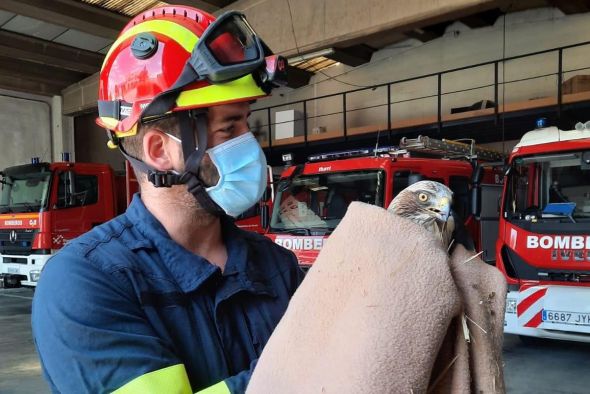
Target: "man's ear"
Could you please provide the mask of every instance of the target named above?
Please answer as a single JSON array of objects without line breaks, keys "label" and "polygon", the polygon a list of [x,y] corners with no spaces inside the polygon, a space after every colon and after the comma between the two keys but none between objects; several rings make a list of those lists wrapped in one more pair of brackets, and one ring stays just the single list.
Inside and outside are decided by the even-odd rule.
[{"label": "man's ear", "polygon": [[169,138],[162,133],[154,129],[150,129],[145,132],[143,139],[143,152],[144,162],[159,171],[165,171],[174,170],[174,163],[173,159],[174,153],[170,151],[172,147],[170,143]]}]

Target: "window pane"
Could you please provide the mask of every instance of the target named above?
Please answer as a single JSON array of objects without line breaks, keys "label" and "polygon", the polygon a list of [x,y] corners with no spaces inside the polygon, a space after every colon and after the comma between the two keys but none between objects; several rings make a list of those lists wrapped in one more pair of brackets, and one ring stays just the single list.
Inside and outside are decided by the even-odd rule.
[{"label": "window pane", "polygon": [[75,174],[74,183],[73,194],[69,196],[68,177],[66,172],[60,174],[58,188],[58,208],[65,208],[85,206],[94,204],[98,202],[98,178],[94,175],[87,175]]}]

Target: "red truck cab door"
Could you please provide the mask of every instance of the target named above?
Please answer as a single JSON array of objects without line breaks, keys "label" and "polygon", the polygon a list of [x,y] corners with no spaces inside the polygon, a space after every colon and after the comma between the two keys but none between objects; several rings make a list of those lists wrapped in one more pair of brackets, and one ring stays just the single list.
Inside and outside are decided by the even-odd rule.
[{"label": "red truck cab door", "polygon": [[480,186],[481,192],[481,210],[478,220],[480,224],[480,237],[479,241],[483,252],[482,258],[486,263],[495,264],[496,258],[495,252],[496,242],[498,238],[499,226],[500,202],[504,185],[498,184],[483,184]]},{"label": "red truck cab door", "polygon": [[108,220],[114,216],[114,205],[113,196],[112,173],[94,171],[90,169],[70,167],[71,168],[55,171],[49,208],[52,216],[51,225],[52,249],[59,249],[69,241],[96,226]]}]

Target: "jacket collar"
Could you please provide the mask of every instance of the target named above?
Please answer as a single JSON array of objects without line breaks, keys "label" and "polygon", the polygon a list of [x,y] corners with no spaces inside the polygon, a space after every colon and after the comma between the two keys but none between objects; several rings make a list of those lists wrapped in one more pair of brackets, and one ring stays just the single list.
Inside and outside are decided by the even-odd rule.
[{"label": "jacket collar", "polygon": [[219,268],[200,256],[194,254],[172,240],[164,227],[148,210],[141,199],[139,194],[136,194],[126,212],[126,216],[131,223],[143,236],[145,240],[141,240],[135,245],[130,245],[131,249],[135,246],[156,250],[167,269],[182,291],[186,293],[196,290],[214,275],[219,275],[225,278],[230,288],[222,292],[229,296],[237,292],[244,290],[259,294],[274,295],[270,282],[263,271],[258,268],[257,259],[253,249],[246,240],[242,230],[237,228],[230,217],[221,217],[222,237],[227,248],[228,260],[222,275]]}]

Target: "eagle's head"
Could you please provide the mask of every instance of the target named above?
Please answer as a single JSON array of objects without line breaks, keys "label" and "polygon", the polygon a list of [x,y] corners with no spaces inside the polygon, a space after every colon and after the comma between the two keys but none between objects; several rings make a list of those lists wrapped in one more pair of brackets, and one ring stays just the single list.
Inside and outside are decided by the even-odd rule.
[{"label": "eagle's head", "polygon": [[402,190],[393,200],[387,209],[400,216],[408,218],[419,224],[429,224],[435,221],[439,223],[447,222],[449,218],[451,208],[453,192],[446,185],[433,181],[419,181]]}]

